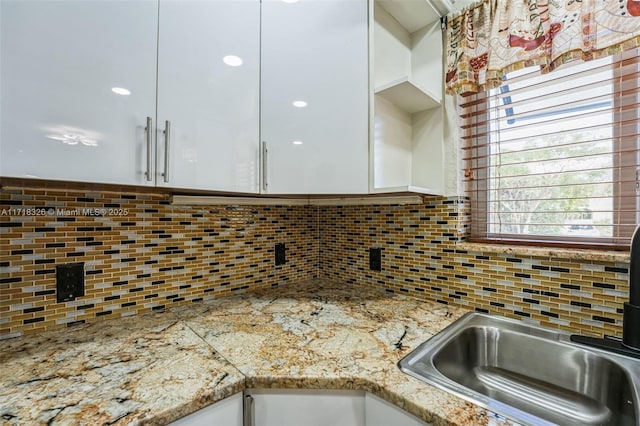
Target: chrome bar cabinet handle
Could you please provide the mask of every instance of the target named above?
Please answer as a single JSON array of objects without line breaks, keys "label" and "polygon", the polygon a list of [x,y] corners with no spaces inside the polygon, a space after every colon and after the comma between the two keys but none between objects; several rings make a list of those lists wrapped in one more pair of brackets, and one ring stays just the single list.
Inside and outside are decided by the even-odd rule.
[{"label": "chrome bar cabinet handle", "polygon": [[253,408],[254,400],[251,395],[245,394],[243,397],[243,426],[254,426],[254,417]]},{"label": "chrome bar cabinet handle", "polygon": [[171,125],[170,121],[166,120],[165,122],[164,139],[165,143],[164,158],[164,166],[163,179],[165,183],[169,183],[169,159],[170,139]]},{"label": "chrome bar cabinet handle", "polygon": [[268,188],[268,179],[267,181],[268,175],[268,153],[267,142],[263,141],[262,144],[262,188],[265,192]]},{"label": "chrome bar cabinet handle", "polygon": [[152,118],[147,116],[146,121],[146,125],[145,129],[146,135],[146,170],[145,174],[146,178],[146,181],[150,182],[153,180],[151,175],[152,163],[151,153],[152,149]]}]

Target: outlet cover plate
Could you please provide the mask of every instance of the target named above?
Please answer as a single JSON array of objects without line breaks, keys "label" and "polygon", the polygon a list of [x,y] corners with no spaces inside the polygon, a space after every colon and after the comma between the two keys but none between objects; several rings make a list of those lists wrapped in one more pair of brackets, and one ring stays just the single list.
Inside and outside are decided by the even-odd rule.
[{"label": "outlet cover plate", "polygon": [[70,301],[74,300],[78,297],[84,296],[85,292],[84,285],[84,262],[59,265],[56,266],[56,294],[58,303]]},{"label": "outlet cover plate", "polygon": [[286,251],[285,244],[283,243],[277,243],[275,246],[275,264],[276,266],[285,264],[286,262]]},{"label": "outlet cover plate", "polygon": [[369,269],[375,271],[382,271],[382,263],[381,254],[382,248],[370,248],[369,251]]}]

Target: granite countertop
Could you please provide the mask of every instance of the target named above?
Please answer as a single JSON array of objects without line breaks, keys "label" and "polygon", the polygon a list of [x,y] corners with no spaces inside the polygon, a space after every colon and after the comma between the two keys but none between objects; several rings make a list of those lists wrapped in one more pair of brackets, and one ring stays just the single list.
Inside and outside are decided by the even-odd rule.
[{"label": "granite countertop", "polygon": [[244,376],[219,355],[183,322],[166,313],[110,320],[66,330],[0,341],[0,425],[86,425],[165,424],[244,389]]},{"label": "granite countertop", "polygon": [[435,425],[464,425],[511,424],[496,419],[483,409],[402,373],[395,364],[418,345],[464,314],[465,310],[444,305],[418,301],[360,286],[313,280],[305,283],[291,284],[266,291],[233,296],[175,308],[167,312],[110,320],[65,330],[0,341],[0,424],[165,424],[247,388],[285,388],[354,389],[368,391]]}]

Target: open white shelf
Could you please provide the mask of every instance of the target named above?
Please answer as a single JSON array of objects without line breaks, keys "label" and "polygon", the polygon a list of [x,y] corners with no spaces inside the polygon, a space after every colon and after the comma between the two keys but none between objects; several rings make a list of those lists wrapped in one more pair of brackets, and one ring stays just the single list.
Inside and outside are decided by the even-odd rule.
[{"label": "open white shelf", "polygon": [[381,86],[375,89],[375,94],[383,97],[387,100],[398,106],[402,110],[410,114],[421,111],[430,109],[440,105],[440,96],[436,96],[415,82],[411,81],[408,77],[405,77]]},{"label": "open white shelf", "polygon": [[450,0],[405,0],[401,1],[395,0],[377,0],[377,3],[381,6],[391,15],[410,33],[412,33],[437,20],[448,12],[452,6]]},{"label": "open white shelf", "polygon": [[444,192],[440,189],[431,188],[409,185],[392,187],[379,188],[375,188],[370,191],[375,194],[400,193],[410,193],[428,195],[444,195]]},{"label": "open white shelf", "polygon": [[374,16],[373,24],[370,28],[372,68],[371,110],[373,115],[370,131],[371,136],[370,161],[370,192],[379,194],[390,193],[412,193],[438,195],[444,194],[444,122],[442,69],[442,31],[439,19],[450,5],[449,0],[377,0],[370,4],[370,12]]}]

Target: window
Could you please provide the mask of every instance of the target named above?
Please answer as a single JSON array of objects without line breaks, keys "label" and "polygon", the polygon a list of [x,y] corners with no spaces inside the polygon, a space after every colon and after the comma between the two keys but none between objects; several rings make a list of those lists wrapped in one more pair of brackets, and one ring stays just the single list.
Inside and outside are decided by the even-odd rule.
[{"label": "window", "polygon": [[640,53],[635,49],[616,56],[585,62],[576,62],[541,76],[538,69],[527,68],[507,74],[501,87],[484,93],[460,96],[458,104],[464,154],[466,191],[471,200],[471,240],[582,244],[626,249],[638,221],[638,151],[640,128]]}]

